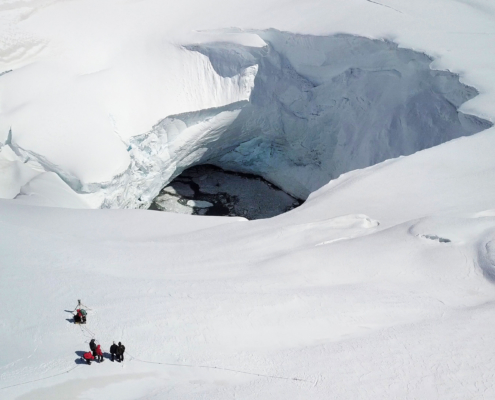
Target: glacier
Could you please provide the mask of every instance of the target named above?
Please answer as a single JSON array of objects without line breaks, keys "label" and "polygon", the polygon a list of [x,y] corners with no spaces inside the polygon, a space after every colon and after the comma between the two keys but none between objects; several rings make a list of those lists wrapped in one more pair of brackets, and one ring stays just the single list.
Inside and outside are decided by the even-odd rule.
[{"label": "glacier", "polygon": [[[305,0],[182,0],[9,0],[0,3],[0,73],[0,106],[0,398],[15,400],[63,399],[274,399],[452,399],[481,400],[494,398],[495,281],[495,127],[477,132],[495,121],[495,3],[485,0]],[[155,190],[183,168],[207,162],[229,169],[254,170],[307,199],[300,207],[272,218],[250,221],[237,217],[193,216],[143,210]],[[113,340],[126,344],[125,363],[82,364],[80,356],[94,337],[106,352]],[[78,299],[89,306],[87,326],[74,326],[71,313]]]},{"label": "glacier", "polygon": [[422,53],[402,48],[392,42],[348,35],[318,36],[296,34],[271,30],[246,32],[257,35],[266,44],[258,48],[228,42],[215,42],[183,46],[186,50],[205,60],[198,64],[213,93],[219,93],[227,105],[167,116],[149,131],[124,141],[129,157],[128,168],[107,182],[85,182],[39,155],[14,145],[14,149],[24,161],[35,160],[48,171],[54,172],[78,194],[93,194],[94,205],[103,208],[147,208],[162,188],[184,170],[195,165],[210,164],[232,171],[257,174],[299,199],[305,199],[313,192],[344,173],[376,164],[388,159],[410,154],[462,136],[468,136],[488,128],[492,125],[489,121],[459,111],[460,106],[477,95],[476,89],[461,83],[455,73],[431,69],[432,58]]}]

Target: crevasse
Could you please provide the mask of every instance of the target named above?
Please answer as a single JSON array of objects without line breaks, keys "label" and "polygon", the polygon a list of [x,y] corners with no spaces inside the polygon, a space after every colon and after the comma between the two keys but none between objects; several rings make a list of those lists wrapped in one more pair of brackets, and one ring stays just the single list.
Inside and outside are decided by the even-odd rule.
[{"label": "crevasse", "polygon": [[145,134],[133,137],[128,147],[131,162],[126,171],[105,184],[84,184],[40,159],[45,168],[56,172],[78,193],[99,193],[103,208],[147,208],[160,189],[188,167],[209,163],[229,170],[260,175],[296,197],[304,200],[309,194],[345,172],[370,166],[387,159],[410,154],[462,136],[471,135],[492,126],[489,122],[458,111],[460,105],[478,94],[475,89],[460,83],[458,76],[446,71],[437,71],[430,68],[432,59],[424,54],[401,48],[391,42],[346,35],[312,36],[269,30],[256,32],[267,44],[262,48],[252,48],[230,43],[211,43],[184,47],[189,51],[200,53],[209,59],[213,69],[211,73],[227,79],[228,85],[217,86],[212,78],[212,91],[226,90],[244,94],[245,100],[237,101],[222,107],[201,110],[166,117]]}]

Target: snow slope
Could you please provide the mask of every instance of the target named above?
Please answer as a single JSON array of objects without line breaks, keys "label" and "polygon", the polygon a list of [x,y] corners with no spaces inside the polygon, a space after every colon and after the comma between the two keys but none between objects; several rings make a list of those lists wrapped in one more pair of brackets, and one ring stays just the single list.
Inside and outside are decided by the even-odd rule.
[{"label": "snow slope", "polygon": [[[6,398],[206,398],[407,398],[438,398],[481,399],[494,397],[492,343],[495,331],[491,316],[494,306],[492,243],[495,237],[494,189],[485,182],[495,177],[494,163],[489,146],[494,144],[493,135],[481,134],[343,176],[315,194],[301,208],[272,219],[249,222],[238,219],[198,217],[133,210],[73,210],[22,206],[14,201],[3,201],[1,210],[2,260],[2,387],[71,370],[93,333],[107,351],[112,340],[122,340],[128,349],[125,368],[110,362],[80,367],[58,377],[2,390]],[[78,297],[92,308],[84,330],[66,321]],[[452,160],[467,167],[461,173],[452,166]],[[164,365],[143,363],[139,360],[170,364]],[[387,185],[388,190],[369,190]],[[270,376],[247,375],[236,371]],[[435,235],[451,242],[435,240]]]},{"label": "snow slope", "polygon": [[[147,131],[168,116],[225,107],[225,111],[209,121],[212,132],[220,134],[239,105],[247,101],[254,76],[248,65],[237,78],[219,77],[205,55],[182,48],[183,44],[230,41],[238,46],[263,47],[258,36],[224,28],[275,29],[309,35],[344,33],[392,40],[400,46],[433,56],[433,67],[459,73],[461,81],[481,92],[461,106],[461,111],[493,122],[495,93],[494,7],[490,1],[304,1],[183,1],[10,1],[0,4],[2,70],[14,70],[0,76],[2,155],[1,196],[19,199],[0,201],[0,355],[0,397],[10,399],[136,399],[140,398],[177,399],[350,399],[486,399],[495,398],[493,344],[495,337],[494,309],[495,227],[495,128],[343,175],[309,195],[304,206],[275,218],[250,222],[240,219],[190,216],[132,210],[83,210],[35,206],[24,203],[93,208],[104,203],[106,194],[74,194],[74,184],[82,189],[105,188],[128,169],[130,137]],[[94,334],[106,351],[113,340],[122,340],[127,349],[125,363],[79,364],[79,355]],[[91,308],[85,330],[67,321],[78,297]],[[125,184],[115,198],[125,199]],[[184,150],[182,159],[197,156]]]}]

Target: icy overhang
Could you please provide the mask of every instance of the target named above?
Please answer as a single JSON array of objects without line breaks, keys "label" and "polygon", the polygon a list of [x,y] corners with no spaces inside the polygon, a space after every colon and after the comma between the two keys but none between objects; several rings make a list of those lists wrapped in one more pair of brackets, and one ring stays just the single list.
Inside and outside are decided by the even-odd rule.
[{"label": "icy overhang", "polygon": [[457,111],[461,104],[477,95],[476,90],[459,82],[458,76],[446,71],[435,71],[430,68],[432,59],[424,54],[400,48],[392,42],[368,39],[349,35],[323,36],[308,36],[270,30],[256,33],[268,44],[264,48],[249,47],[228,43],[212,43],[185,47],[190,51],[205,55],[218,75],[226,79],[241,76],[255,77],[249,100],[233,103],[227,106],[167,117],[146,134],[133,138],[129,150],[133,162],[129,174],[128,187],[140,187],[139,191],[118,201],[108,196],[106,206],[141,207],[136,198],[146,206],[165,184],[187,167],[208,162],[229,170],[258,174],[290,193],[302,199],[342,173],[437,145],[452,139],[473,134],[491,126],[489,122]]},{"label": "icy overhang", "polygon": [[[188,53],[191,60],[201,61],[194,64],[200,85],[191,89],[193,98],[209,97],[222,106],[167,116],[146,133],[125,141],[130,162],[126,170],[105,182],[87,182],[41,157],[37,159],[46,169],[56,171],[77,193],[91,193],[98,196],[102,207],[146,208],[162,187],[188,167],[208,163],[230,170],[260,175],[298,198],[305,199],[309,194],[345,172],[375,164],[390,158],[411,154],[458,137],[471,135],[491,126],[490,122],[459,112],[460,105],[478,95],[475,89],[461,83],[455,73],[431,70],[432,59],[425,54],[402,48],[390,41],[369,39],[350,35],[314,36],[267,30],[254,32],[267,44],[263,47],[252,47],[237,43],[218,42],[184,46],[181,51]],[[17,145],[17,152],[24,157],[37,158],[36,154]]]}]

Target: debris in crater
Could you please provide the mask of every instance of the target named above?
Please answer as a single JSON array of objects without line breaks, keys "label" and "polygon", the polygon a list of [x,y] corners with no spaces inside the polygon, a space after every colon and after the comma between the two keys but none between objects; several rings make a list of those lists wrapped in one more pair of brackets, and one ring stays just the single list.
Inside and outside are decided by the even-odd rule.
[{"label": "debris in crater", "polygon": [[302,201],[291,196],[264,179],[255,175],[232,172],[210,165],[200,165],[188,169],[166,186],[154,200],[149,209],[195,215],[239,216],[252,220],[272,217],[287,212],[301,205]]}]

